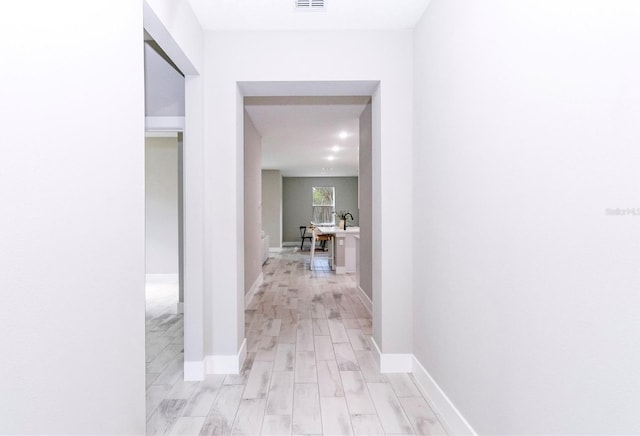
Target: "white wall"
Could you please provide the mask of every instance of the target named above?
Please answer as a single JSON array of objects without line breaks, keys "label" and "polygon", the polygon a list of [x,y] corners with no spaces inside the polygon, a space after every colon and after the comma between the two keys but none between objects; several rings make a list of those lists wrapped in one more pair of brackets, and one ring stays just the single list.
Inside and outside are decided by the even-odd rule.
[{"label": "white wall", "polygon": [[421,229],[414,233],[414,354],[479,434],[640,434],[640,216],[605,216],[605,208],[638,208],[640,138],[640,3],[628,1],[493,1],[433,0],[415,33],[415,78],[414,221]]},{"label": "white wall", "polygon": [[178,243],[178,144],[177,133],[171,137],[145,137],[145,207],[146,265],[146,274],[178,274]]},{"label": "white wall", "polygon": [[183,200],[184,236],[184,328],[185,332],[184,351],[185,358],[184,367],[185,380],[198,380],[204,376],[204,338],[205,334],[203,306],[210,303],[203,291],[205,282],[204,271],[204,169],[203,165],[204,149],[204,80],[200,73],[203,68],[203,35],[202,30],[194,14],[186,0],[143,0],[144,28],[185,75],[185,111],[183,144],[184,196]]},{"label": "white wall", "polygon": [[59,1],[5,2],[0,17],[0,50],[4,67],[0,69],[0,114],[4,123],[0,177],[1,214],[0,273],[0,345],[3,357],[0,361],[0,433],[25,433],[58,434],[80,433],[141,434],[145,432],[144,283],[144,122],[142,15],[140,4],[126,0],[91,1],[63,0]]},{"label": "white wall", "polygon": [[262,156],[262,139],[245,110],[244,117],[244,207],[245,215],[244,238],[244,293],[248,292],[252,285],[256,282],[262,271],[263,256],[262,229],[262,172],[261,168]]},{"label": "white wall", "polygon": [[203,54],[203,32],[196,17],[187,0],[143,0],[144,20],[145,18],[144,28],[160,46],[169,57],[179,68],[183,74],[192,76],[201,73],[204,63]]},{"label": "white wall", "polygon": [[262,170],[262,221],[263,229],[269,237],[270,248],[282,248],[282,216],[283,212],[282,185],[282,177],[279,170]]},{"label": "white wall", "polygon": [[[205,242],[206,264],[211,266],[205,275],[210,304],[205,304],[205,318],[210,321],[212,336],[206,344],[208,354],[236,354],[244,337],[240,294],[243,288],[238,259],[242,259],[242,210],[233,210],[242,198],[242,129],[242,97],[236,84],[240,81],[325,81],[380,80],[380,85],[373,103],[382,105],[374,145],[380,170],[374,213],[379,214],[374,229],[374,249],[381,253],[377,259],[378,274],[373,291],[387,295],[377,299],[380,305],[375,310],[385,309],[374,335],[385,352],[409,352],[411,347],[411,301],[412,265],[403,256],[411,250],[411,238],[399,238],[396,225],[398,216],[405,217],[405,225],[411,229],[412,75],[412,33],[408,31],[389,32],[210,32],[205,34],[205,109],[207,122],[205,133],[207,151],[205,158],[208,235]],[[224,210],[224,214],[215,213],[217,208]],[[224,227],[225,232],[214,231]],[[228,332],[238,331],[237,336]]]}]

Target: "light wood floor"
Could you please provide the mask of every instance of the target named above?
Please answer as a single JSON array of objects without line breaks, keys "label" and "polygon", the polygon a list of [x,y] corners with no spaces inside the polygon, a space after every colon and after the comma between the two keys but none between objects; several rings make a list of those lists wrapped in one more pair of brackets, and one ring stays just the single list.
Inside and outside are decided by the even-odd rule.
[{"label": "light wood floor", "polygon": [[269,260],[263,268],[264,282],[246,310],[245,321],[248,355],[240,375],[211,375],[201,382],[183,382],[182,317],[176,313],[177,283],[147,283],[147,434],[353,434],[366,435],[389,434],[446,434],[409,374],[379,374],[370,349],[371,317],[359,299],[353,275],[336,275],[329,270],[326,258],[316,257],[314,272],[308,270],[308,253],[287,252]]}]

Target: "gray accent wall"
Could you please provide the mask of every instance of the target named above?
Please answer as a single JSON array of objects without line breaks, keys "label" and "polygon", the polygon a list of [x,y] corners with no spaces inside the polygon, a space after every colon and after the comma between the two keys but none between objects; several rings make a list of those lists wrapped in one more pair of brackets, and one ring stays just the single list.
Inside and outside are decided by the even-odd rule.
[{"label": "gray accent wall", "polygon": [[172,137],[145,137],[145,212],[146,274],[178,274],[179,234],[178,227],[178,140],[176,135]]},{"label": "gray accent wall", "polygon": [[250,118],[245,111],[244,116],[244,231],[244,289],[246,294],[261,273],[262,261],[262,241],[261,237],[262,227],[261,194],[261,138]]},{"label": "gray accent wall", "polygon": [[182,132],[178,132],[177,135],[178,159],[178,239],[178,262],[179,274],[178,278],[179,288],[179,303],[184,303],[184,140]]},{"label": "gray accent wall", "polygon": [[282,176],[280,170],[262,170],[262,230],[269,236],[270,248],[282,248],[282,218],[283,210],[282,195],[283,189]]},{"label": "gray accent wall", "polygon": [[312,219],[312,187],[335,187],[336,211],[347,210],[354,216],[354,220],[350,225],[359,226],[358,199],[358,177],[284,177],[282,185],[283,211],[283,242],[300,242],[299,226],[308,225]]},{"label": "gray accent wall", "polygon": [[360,217],[360,250],[359,254],[360,272],[360,287],[371,300],[372,298],[372,159],[371,155],[372,147],[372,107],[370,102],[360,116],[359,131],[359,195]]}]

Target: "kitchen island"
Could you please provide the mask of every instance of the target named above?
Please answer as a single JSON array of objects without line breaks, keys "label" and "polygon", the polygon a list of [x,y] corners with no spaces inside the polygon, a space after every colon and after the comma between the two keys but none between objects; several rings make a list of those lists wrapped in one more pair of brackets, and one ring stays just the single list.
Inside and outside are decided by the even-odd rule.
[{"label": "kitchen island", "polygon": [[[333,237],[330,246],[330,256],[332,268],[338,274],[351,273],[355,273],[357,268],[356,237],[359,237],[360,231],[359,227],[349,227],[345,230],[337,226],[327,227],[318,226],[316,230],[315,234],[320,235],[329,235]],[[313,249],[312,251],[312,263],[313,265]]]}]

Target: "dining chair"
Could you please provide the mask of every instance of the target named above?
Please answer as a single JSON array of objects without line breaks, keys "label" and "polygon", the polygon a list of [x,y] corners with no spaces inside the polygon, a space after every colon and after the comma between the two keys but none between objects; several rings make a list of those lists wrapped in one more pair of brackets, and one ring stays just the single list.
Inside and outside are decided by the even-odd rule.
[{"label": "dining chair", "polygon": [[308,239],[311,244],[312,241],[312,237],[311,235],[307,235],[307,227],[305,226],[300,226],[301,245],[300,248],[301,252],[303,249],[304,241]]}]

